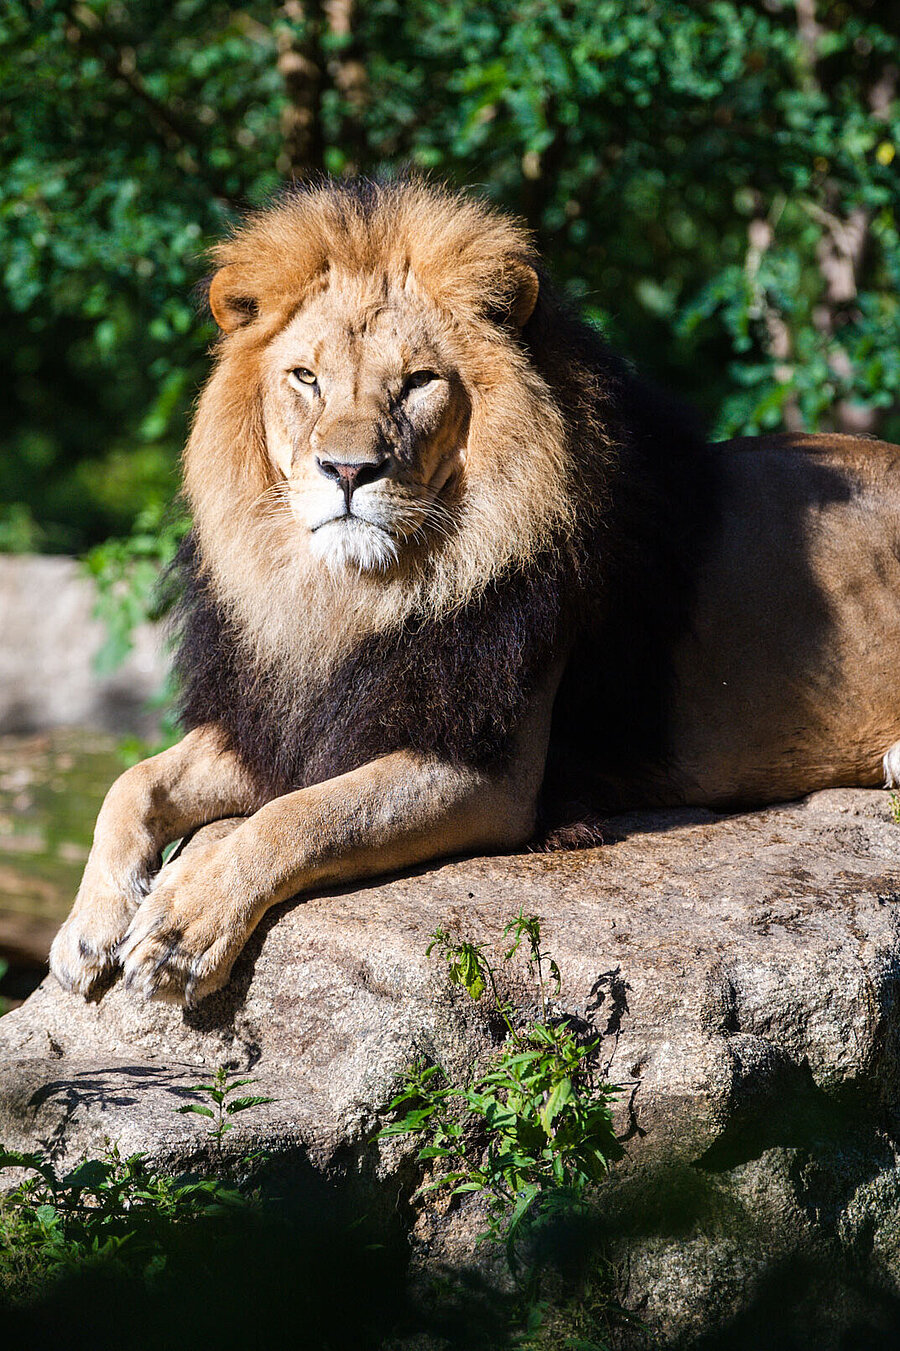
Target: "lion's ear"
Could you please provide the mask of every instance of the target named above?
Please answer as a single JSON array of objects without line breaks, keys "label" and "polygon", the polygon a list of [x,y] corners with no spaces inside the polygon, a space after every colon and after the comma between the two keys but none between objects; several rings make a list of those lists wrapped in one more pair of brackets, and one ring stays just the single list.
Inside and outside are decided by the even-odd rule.
[{"label": "lion's ear", "polygon": [[491,317],[498,323],[521,331],[533,313],[538,297],[540,286],[538,274],[533,266],[522,258],[511,258],[505,263],[502,276],[502,300],[491,308]]},{"label": "lion's ear", "polygon": [[230,333],[256,317],[258,313],[258,302],[252,295],[248,294],[246,286],[242,287],[237,268],[233,265],[226,265],[218,270],[213,276],[209,287],[208,298],[213,317],[219,328],[225,333]]}]

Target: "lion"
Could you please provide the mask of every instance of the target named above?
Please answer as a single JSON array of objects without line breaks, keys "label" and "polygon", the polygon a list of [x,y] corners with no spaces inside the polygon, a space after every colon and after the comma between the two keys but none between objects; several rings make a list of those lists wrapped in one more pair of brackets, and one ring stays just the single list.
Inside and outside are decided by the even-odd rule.
[{"label": "lion", "polygon": [[[135,994],[195,1004],[227,982],[235,960],[265,911],[291,897],[461,853],[515,851],[542,834],[578,843],[582,811],[699,804],[723,810],[762,805],[835,785],[877,786],[900,777],[900,449],[870,439],[796,434],[709,445],[694,416],[642,381],[552,291],[525,227],[480,200],[416,180],[384,184],[329,182],[292,189],[217,247],[208,304],[222,334],[185,453],[185,488],[195,523],[176,564],[181,594],[178,649],[184,740],[119,777],[103,803],[79,894],[51,949],[51,971],[69,990],[95,996],[120,969]],[[160,867],[164,846],[228,817],[239,822]]]}]

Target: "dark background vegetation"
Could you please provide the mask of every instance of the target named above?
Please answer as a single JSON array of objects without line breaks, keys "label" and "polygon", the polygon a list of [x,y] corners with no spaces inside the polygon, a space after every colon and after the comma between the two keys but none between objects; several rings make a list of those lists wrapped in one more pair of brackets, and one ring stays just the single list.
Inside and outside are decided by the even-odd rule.
[{"label": "dark background vegetation", "polygon": [[130,527],[139,511],[151,525],[177,488],[177,460],[213,333],[190,299],[208,243],[292,176],[389,172],[411,166],[475,188],[528,219],[561,286],[628,356],[700,405],[716,436],[773,428],[862,430],[900,439],[900,303],[898,38],[888,5],[874,0],[717,0],[692,4],[658,0],[309,0],[231,5],[212,0],[6,0],[0,20],[0,359],[6,406],[0,464],[0,548],[78,551]]}]

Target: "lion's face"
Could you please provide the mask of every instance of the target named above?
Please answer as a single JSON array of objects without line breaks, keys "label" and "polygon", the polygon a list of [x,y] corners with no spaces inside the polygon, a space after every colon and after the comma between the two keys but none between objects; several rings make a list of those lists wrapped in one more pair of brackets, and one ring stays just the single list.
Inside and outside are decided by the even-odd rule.
[{"label": "lion's face", "polygon": [[541,293],[530,240],[522,228],[485,205],[420,182],[355,189],[332,184],[299,189],[250,220],[214,251],[218,268],[210,280],[209,304],[222,335],[185,455],[185,488],[191,504],[203,575],[251,652],[292,672],[292,681],[317,679],[366,635],[400,628],[412,618],[445,616],[472,602],[503,574],[527,569],[574,530],[575,502],[564,413],[530,353],[545,320],[524,337]]},{"label": "lion's face", "polygon": [[263,411],[267,449],[279,479],[274,494],[287,503],[301,536],[298,542],[333,570],[379,571],[391,568],[417,547],[430,547],[453,527],[453,502],[465,456],[470,400],[459,372],[452,329],[408,275],[402,286],[369,286],[357,279],[331,275],[326,286],[308,300],[269,345],[263,356]]}]

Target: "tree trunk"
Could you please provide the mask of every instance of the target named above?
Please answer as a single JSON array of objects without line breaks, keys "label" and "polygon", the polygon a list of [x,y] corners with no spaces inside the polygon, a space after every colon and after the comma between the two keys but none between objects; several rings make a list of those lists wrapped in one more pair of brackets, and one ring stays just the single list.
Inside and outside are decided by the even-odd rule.
[{"label": "tree trunk", "polygon": [[[361,171],[366,157],[366,142],[363,115],[368,94],[368,80],[356,37],[357,0],[285,0],[280,15],[289,22],[278,32],[278,67],[289,99],[282,115],[283,151],[278,163],[279,172],[301,182],[326,171],[326,140],[322,114],[325,93],[331,89],[338,94],[340,110],[335,147],[343,161],[340,172],[346,175]],[[328,57],[322,43],[325,36],[338,41],[331,44],[333,53]]]},{"label": "tree trunk", "polygon": [[283,149],[276,166],[283,175],[301,182],[324,172],[324,140],[321,110],[323,87],[323,63],[321,49],[323,14],[321,0],[286,0],[281,9],[281,16],[289,22],[279,29],[277,37],[277,65],[283,81],[288,100],[282,114],[281,123]]},{"label": "tree trunk", "polygon": [[[841,327],[855,317],[854,303],[858,290],[858,280],[870,240],[871,212],[857,206],[844,215],[839,190],[834,183],[825,183],[825,207],[811,206],[811,214],[825,227],[817,249],[819,268],[824,284],[823,299],[813,312],[813,325],[823,335],[831,350],[829,365],[839,380],[848,381],[853,373],[850,358],[838,339]],[[798,30],[806,57],[806,79],[811,88],[818,89],[820,84],[817,68],[819,41],[824,31],[816,16],[816,0],[796,0]],[[851,434],[876,433],[883,411],[846,398],[835,403],[833,418],[834,430]],[[881,121],[887,121],[897,85],[898,68],[888,65],[868,92],[868,100],[873,116]]]},{"label": "tree trunk", "polygon": [[348,175],[357,173],[365,168],[367,146],[363,118],[368,96],[368,78],[356,32],[357,7],[356,0],[324,0],[324,7],[329,33],[341,42],[335,54],[329,61],[327,69],[331,81],[340,96],[342,109],[338,141],[339,148],[345,158],[342,173]]}]

